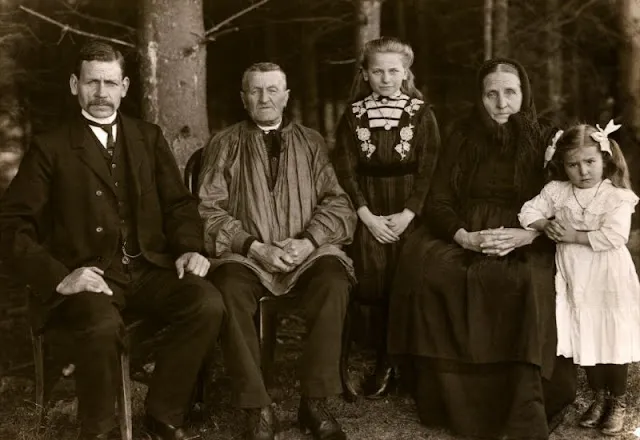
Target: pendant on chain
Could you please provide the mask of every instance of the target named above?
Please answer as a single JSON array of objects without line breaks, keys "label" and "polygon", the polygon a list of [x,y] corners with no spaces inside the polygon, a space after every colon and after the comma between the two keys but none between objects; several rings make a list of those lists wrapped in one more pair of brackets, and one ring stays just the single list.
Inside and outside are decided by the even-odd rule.
[{"label": "pendant on chain", "polygon": [[393,127],[391,125],[388,121],[384,126],[384,129],[388,131],[389,130]]}]

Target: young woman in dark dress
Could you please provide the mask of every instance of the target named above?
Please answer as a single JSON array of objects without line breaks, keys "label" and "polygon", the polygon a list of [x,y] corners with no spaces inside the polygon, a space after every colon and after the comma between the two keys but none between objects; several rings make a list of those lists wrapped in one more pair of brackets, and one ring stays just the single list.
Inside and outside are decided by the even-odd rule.
[{"label": "young woman in dark dress", "polygon": [[537,233],[520,228],[517,215],[522,204],[538,192],[544,184],[544,151],[553,131],[538,121],[526,70],[514,60],[496,59],[484,63],[478,74],[475,109],[455,125],[444,147],[425,209],[425,226],[419,228],[408,238],[400,256],[390,301],[388,352],[413,368],[414,396],[421,421],[426,424],[444,426],[464,435],[501,439],[547,439],[549,432],[548,419],[573,400],[575,392],[575,374],[569,360],[556,360],[556,341],[553,242]]},{"label": "young woman in dark dress", "polygon": [[334,156],[334,163],[340,183],[352,199],[360,219],[353,243],[347,251],[354,262],[358,284],[355,294],[357,303],[370,310],[365,325],[373,337],[378,353],[376,372],[365,385],[365,393],[370,397],[380,397],[385,393],[393,371],[387,359],[386,344],[389,290],[400,248],[417,221],[430,185],[440,146],[438,126],[430,108],[414,85],[414,78],[410,68],[413,61],[413,52],[410,46],[394,38],[382,38],[366,43],[361,58],[361,69],[354,83],[354,91],[351,104],[344,113],[338,126]]}]

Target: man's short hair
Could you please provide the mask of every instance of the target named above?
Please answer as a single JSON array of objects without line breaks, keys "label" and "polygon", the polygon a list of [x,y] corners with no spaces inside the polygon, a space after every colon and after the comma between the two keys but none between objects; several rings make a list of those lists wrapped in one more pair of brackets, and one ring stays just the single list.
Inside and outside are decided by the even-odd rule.
[{"label": "man's short hair", "polygon": [[242,91],[247,91],[249,76],[251,73],[260,72],[268,72],[277,71],[281,72],[284,78],[285,82],[285,87],[286,89],[287,79],[286,74],[282,68],[278,64],[270,62],[258,62],[260,63],[255,63],[248,67],[244,72],[242,78]]},{"label": "man's short hair", "polygon": [[123,77],[125,76],[125,61],[121,52],[117,50],[111,45],[107,43],[95,40],[92,40],[81,47],[76,59],[75,70],[74,72],[77,77],[80,77],[81,68],[83,61],[99,61],[108,62],[117,61],[121,68]]}]

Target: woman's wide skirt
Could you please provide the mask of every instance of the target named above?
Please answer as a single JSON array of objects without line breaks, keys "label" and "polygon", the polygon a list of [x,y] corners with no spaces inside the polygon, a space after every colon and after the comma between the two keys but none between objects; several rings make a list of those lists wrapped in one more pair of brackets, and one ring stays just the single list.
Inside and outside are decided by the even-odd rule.
[{"label": "woman's wide skirt", "polygon": [[516,250],[504,257],[490,257],[464,250],[457,245],[434,237],[424,227],[416,230],[407,240],[400,257],[390,302],[388,352],[410,367],[414,381],[414,396],[420,417],[424,424],[445,426],[460,434],[487,438],[544,439],[548,437],[547,419],[573,400],[575,389],[574,369],[570,361],[562,359],[556,362],[555,301],[553,281],[553,252],[543,240],[538,239],[531,245]]}]

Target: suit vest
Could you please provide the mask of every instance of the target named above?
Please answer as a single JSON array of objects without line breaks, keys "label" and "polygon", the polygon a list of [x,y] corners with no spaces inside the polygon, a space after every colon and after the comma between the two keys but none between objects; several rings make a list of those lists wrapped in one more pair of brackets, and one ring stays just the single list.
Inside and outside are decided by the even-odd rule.
[{"label": "suit vest", "polygon": [[115,142],[115,147],[113,157],[111,156],[100,142],[91,129],[92,137],[96,146],[101,153],[110,172],[112,187],[115,191],[117,205],[113,207],[117,209],[119,219],[120,239],[120,245],[125,244],[127,253],[131,255],[136,255],[140,252],[139,247],[135,218],[135,211],[131,201],[135,199],[131,193],[130,173],[128,165],[127,155],[125,151],[126,146],[120,121],[118,123],[118,135]]}]

